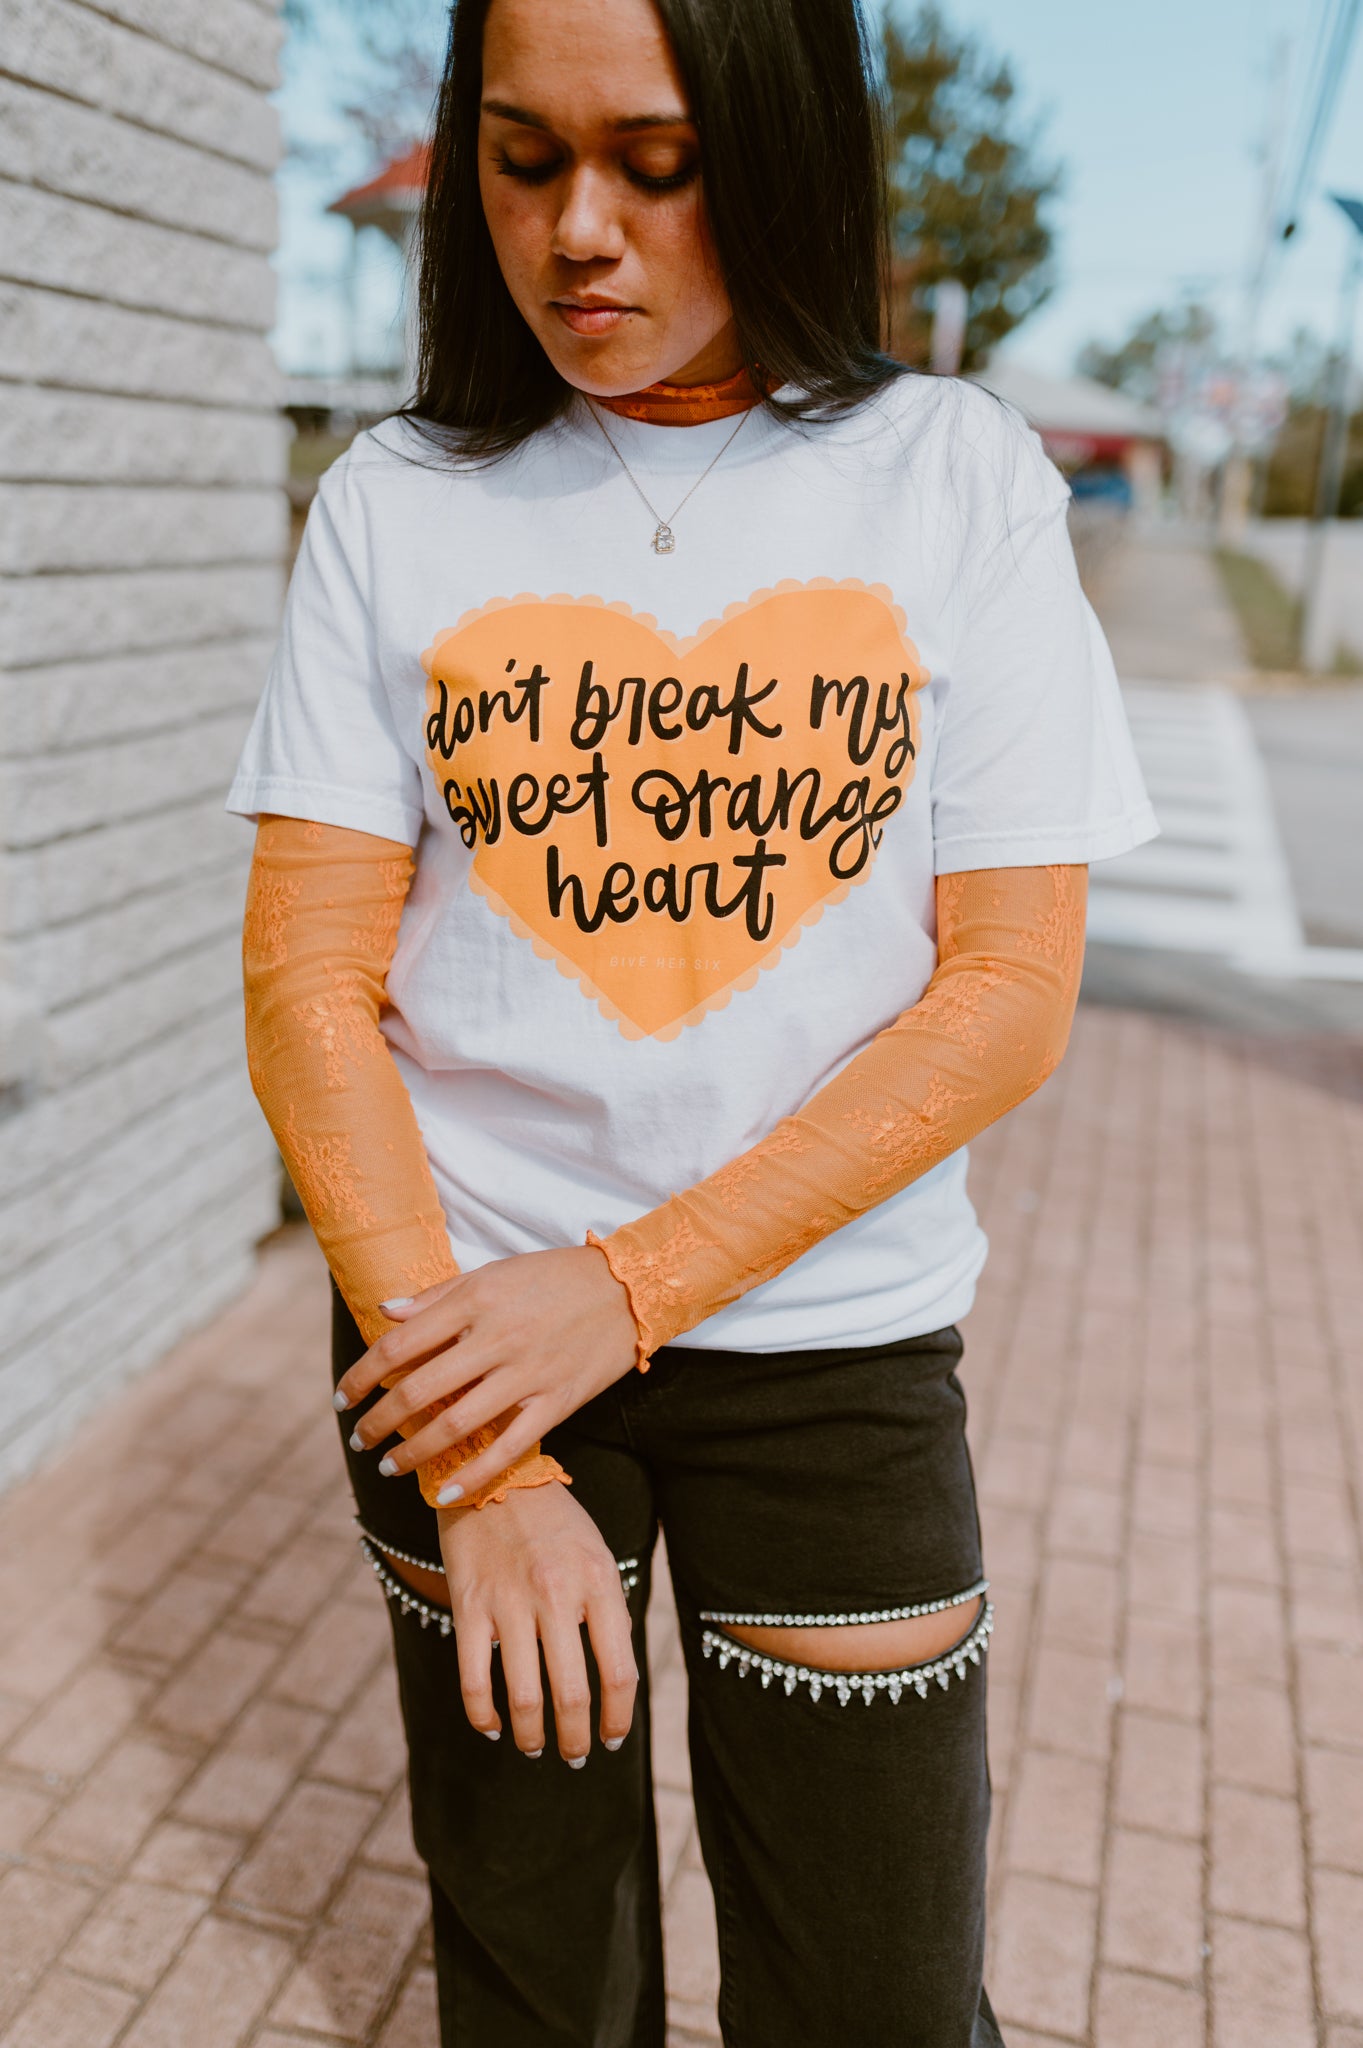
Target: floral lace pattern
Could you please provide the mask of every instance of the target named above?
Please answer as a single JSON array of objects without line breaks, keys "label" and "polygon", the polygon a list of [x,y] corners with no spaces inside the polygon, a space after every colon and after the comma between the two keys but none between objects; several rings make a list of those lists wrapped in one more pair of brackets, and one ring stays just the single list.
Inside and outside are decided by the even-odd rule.
[{"label": "floral lace pattern", "polygon": [[296,1104],[288,1103],[279,1141],[301,1201],[310,1217],[316,1216],[323,1224],[341,1224],[354,1229],[371,1228],[376,1219],[359,1191],[351,1138],[347,1133],[316,1133],[300,1129]]},{"label": "floral lace pattern", "polygon": [[283,966],[288,957],[287,937],[295,906],[301,892],[301,883],[266,873],[258,874],[253,870],[247,901],[243,930],[243,952],[267,969]]},{"label": "floral lace pattern", "polygon": [[328,1089],[335,1092],[346,1088],[350,1068],[359,1069],[375,1058],[386,1055],[386,1044],[364,1002],[364,983],[359,975],[328,963],[323,964],[332,988],[329,993],[314,993],[291,1009],[310,1051],[319,1052]]},{"label": "floral lace pattern", "polygon": [[882,1032],[798,1112],[742,1156],[603,1241],[590,1235],[627,1291],[639,1334],[638,1361],[784,1268],[846,1222],[917,1179],[1038,1088],[1060,1062],[1077,996],[1083,949],[1086,870],[1054,867],[962,873],[938,878],[939,966],[921,1000]]},{"label": "floral lace pattern", "polygon": [[[243,938],[248,1061],[252,1082],[324,1253],[364,1336],[371,1343],[390,1326],[378,1304],[397,1293],[417,1293],[457,1273],[445,1221],[409,1097],[379,1027],[387,975],[414,865],[410,850],[392,841],[309,822],[267,817],[259,828]],[[497,1439],[492,1427],[422,1466],[419,1478],[428,1501],[459,1466]],[[522,1485],[540,1485],[565,1475],[535,1448],[474,1502],[480,1505]],[[430,1419],[425,1413],[404,1428],[409,1436]]]}]

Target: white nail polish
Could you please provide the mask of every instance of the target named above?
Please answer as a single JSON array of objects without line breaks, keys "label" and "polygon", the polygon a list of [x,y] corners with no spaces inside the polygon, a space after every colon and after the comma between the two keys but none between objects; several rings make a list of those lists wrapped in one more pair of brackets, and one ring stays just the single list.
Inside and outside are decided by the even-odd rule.
[{"label": "white nail polish", "polygon": [[455,1503],[464,1496],[464,1487],[455,1482],[441,1489],[437,1495],[437,1506],[447,1506]]},{"label": "white nail polish", "polygon": [[501,1729],[484,1729],[480,1731],[491,1741],[498,1741],[500,1738]]},{"label": "white nail polish", "polygon": [[534,1751],[528,1752],[522,1752],[529,1760],[537,1760],[543,1756],[543,1749],[541,1748]]},{"label": "white nail polish", "polygon": [[604,1746],[606,1750],[613,1752],[618,1751],[622,1746],[625,1737],[604,1739]]},{"label": "white nail polish", "polygon": [[395,1461],[391,1455],[386,1455],[379,1463],[378,1469],[381,1475],[387,1477],[396,1476],[398,1471]]},{"label": "white nail polish", "polygon": [[334,1410],[338,1413],[345,1412],[351,1405],[348,1397],[338,1389],[332,1396],[332,1403]]},{"label": "white nail polish", "polygon": [[415,1297],[396,1297],[379,1303],[381,1310],[387,1313],[394,1310],[404,1309],[414,1304]]},{"label": "white nail polish", "polygon": [[587,1761],[586,1755],[579,1757],[566,1759],[570,1768],[575,1770],[579,1770],[584,1767]]},{"label": "white nail polish", "polygon": [[362,1452],[366,1447],[357,1429],[350,1437],[349,1442],[349,1446],[353,1452]]}]

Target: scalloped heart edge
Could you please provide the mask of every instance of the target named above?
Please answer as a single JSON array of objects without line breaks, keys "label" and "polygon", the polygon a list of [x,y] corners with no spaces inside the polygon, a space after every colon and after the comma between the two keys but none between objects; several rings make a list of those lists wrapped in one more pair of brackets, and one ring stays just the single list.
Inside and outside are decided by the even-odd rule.
[{"label": "scalloped heart edge", "polygon": [[782,579],[726,606],[719,616],[704,621],[694,634],[680,635],[661,625],[653,614],[637,610],[624,600],[607,600],[595,594],[554,593],[546,596],[525,592],[512,597],[495,597],[464,613],[454,626],[440,630],[421,657],[422,667],[430,677],[441,649],[475,622],[502,610],[533,605],[589,606],[616,613],[648,628],[676,654],[687,654],[733,618],[777,596],[806,591],[846,590],[870,595],[884,604],[910,657],[916,692],[932,680],[909,636],[907,616],[887,585],[851,578],[818,577],[807,579]]},{"label": "scalloped heart edge", "polygon": [[595,1002],[604,1019],[615,1024],[623,1037],[630,1041],[653,1040],[662,1044],[677,1039],[685,1029],[699,1024],[707,1016],[728,1006],[734,994],[755,988],[761,973],[772,970],[786,952],[798,944],[804,930],[818,922],[826,910],[845,899],[851,889],[868,881],[871,870],[853,880],[835,884],[831,891],[803,913],[784,935],[739,974],[680,1017],[650,1031],[625,1015],[615,1001],[594,982],[588,973],[539,935],[472,866],[469,872],[470,886],[511,928],[516,937],[529,942],[538,957],[554,965],[564,978],[576,981],[585,995]]}]

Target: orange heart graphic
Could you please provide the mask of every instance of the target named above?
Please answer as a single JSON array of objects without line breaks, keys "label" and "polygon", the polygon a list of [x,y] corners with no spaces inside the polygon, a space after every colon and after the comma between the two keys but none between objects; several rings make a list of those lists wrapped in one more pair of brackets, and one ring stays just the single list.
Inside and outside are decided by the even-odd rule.
[{"label": "orange heart graphic", "polygon": [[426,756],[450,815],[474,854],[471,880],[493,909],[591,995],[627,1037],[671,1038],[755,982],[823,911],[869,875],[882,835],[912,777],[919,738],[918,690],[928,678],[889,592],[880,587],[821,579],[762,590],[684,640],[623,605],[561,595],[492,601],[438,636],[427,654]]}]

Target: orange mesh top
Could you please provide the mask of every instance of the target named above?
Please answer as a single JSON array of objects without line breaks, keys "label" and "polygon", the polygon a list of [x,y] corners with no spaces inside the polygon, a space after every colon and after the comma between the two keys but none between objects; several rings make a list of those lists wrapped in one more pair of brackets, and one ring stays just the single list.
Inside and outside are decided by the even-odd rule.
[{"label": "orange mesh top", "polygon": [[909,1184],[1031,1093],[1054,1070],[1064,1050],[1078,993],[1083,953],[1087,873],[1084,867],[1059,866],[964,873],[939,878],[936,887],[939,963],[922,998],[876,1037],[828,1084],[749,1151],[604,1240],[588,1233],[629,1295],[639,1334],[638,1363],[644,1368],[652,1352],[784,1269],[812,1245]]},{"label": "orange mesh top", "polygon": [[[364,1336],[371,1343],[390,1326],[378,1303],[431,1286],[457,1272],[441,1206],[409,1097],[378,1023],[414,861],[408,846],[350,830],[280,817],[260,821],[248,891],[243,946],[248,1061],[254,1088],[331,1270]],[[537,1446],[495,1484],[472,1497],[472,1506],[566,1476]],[[464,1462],[496,1439],[489,1427],[427,1461],[418,1473],[428,1503]],[[403,1428],[410,1436],[429,1419],[430,1410]]]},{"label": "orange mesh top", "polygon": [[734,416],[759,404],[761,395],[744,367],[715,383],[684,386],[659,382],[639,392],[612,398],[594,398],[592,402],[612,413],[649,424],[669,426],[689,426]]}]

